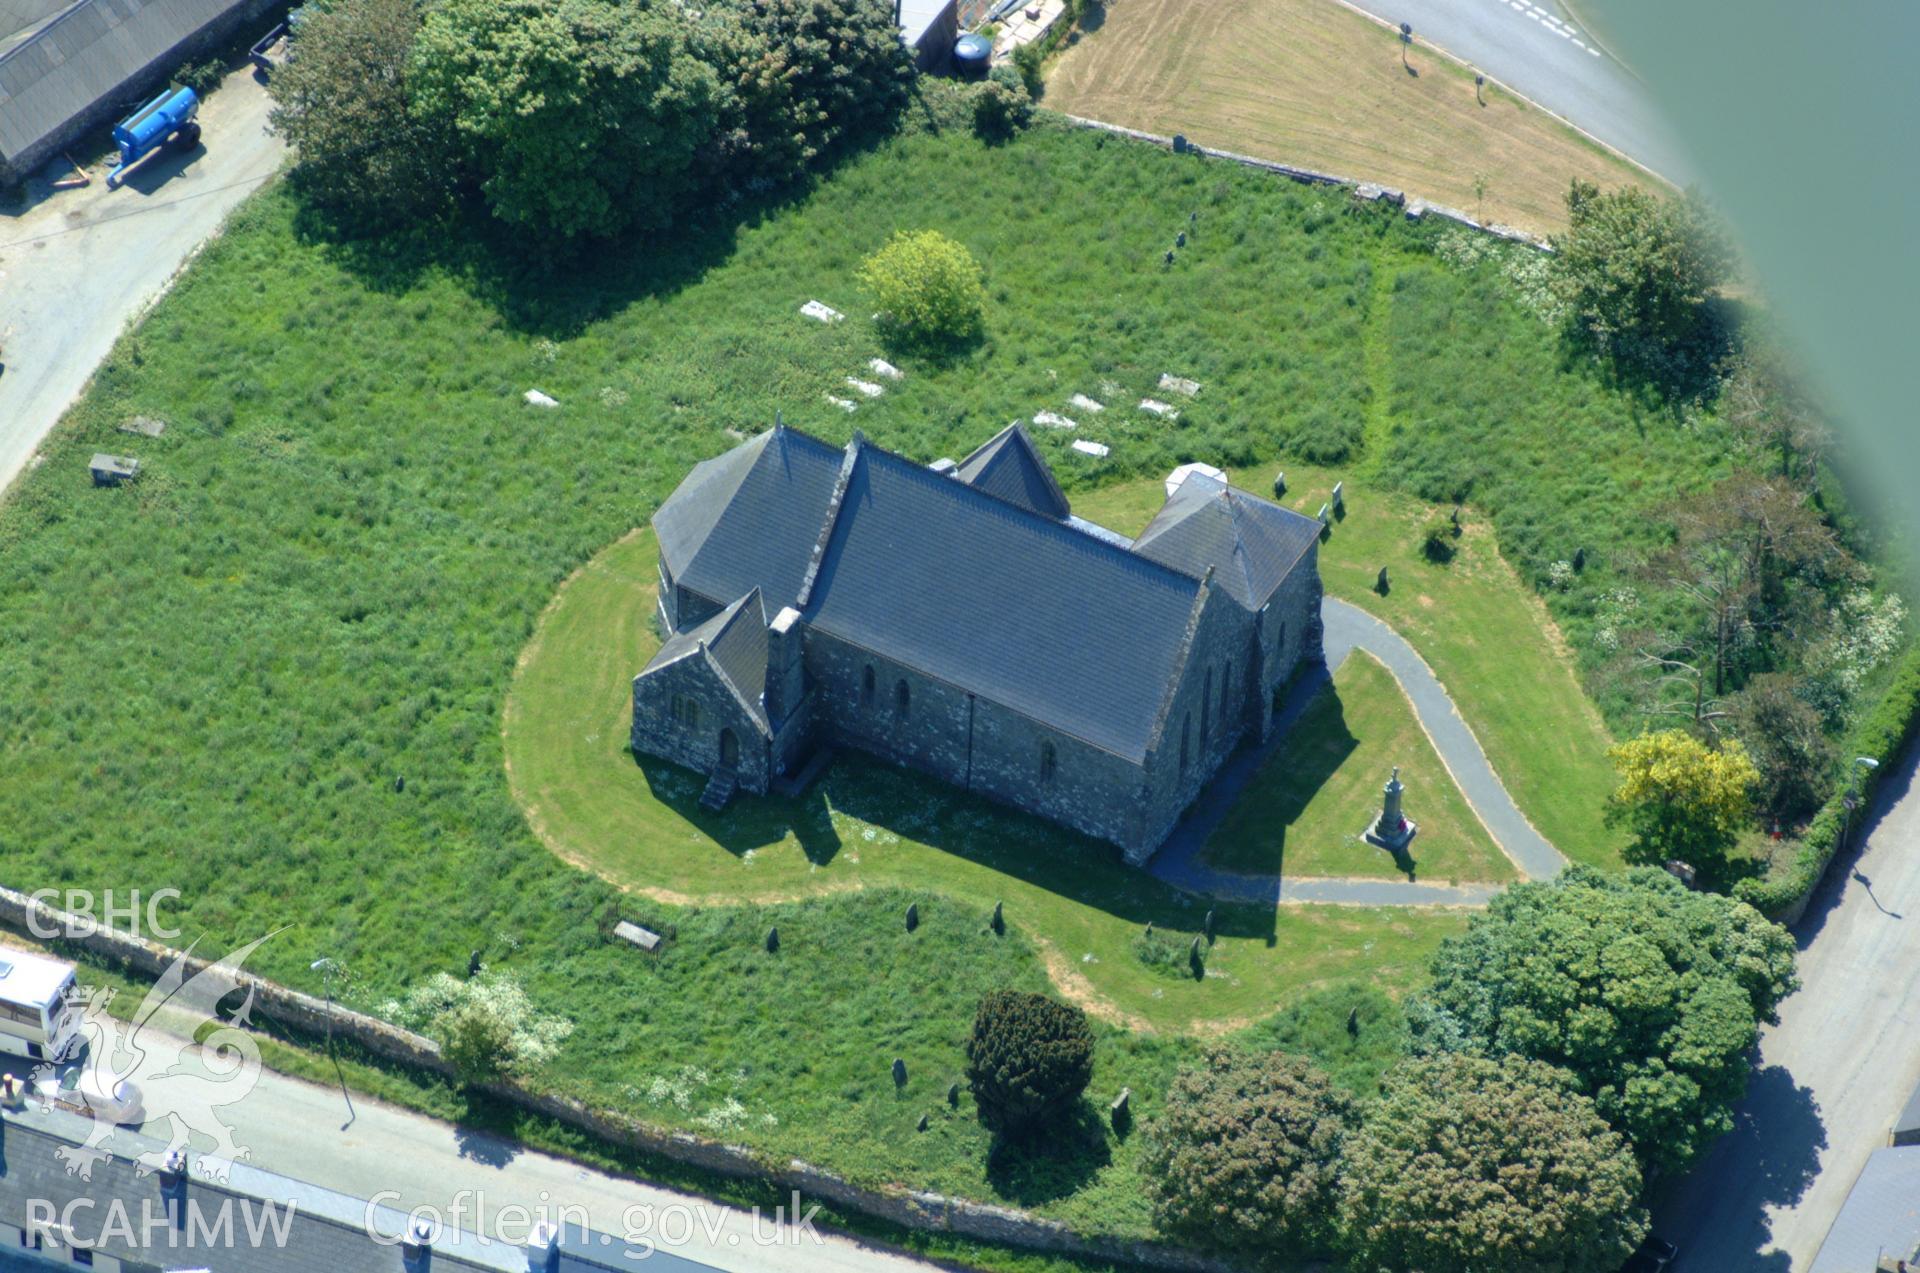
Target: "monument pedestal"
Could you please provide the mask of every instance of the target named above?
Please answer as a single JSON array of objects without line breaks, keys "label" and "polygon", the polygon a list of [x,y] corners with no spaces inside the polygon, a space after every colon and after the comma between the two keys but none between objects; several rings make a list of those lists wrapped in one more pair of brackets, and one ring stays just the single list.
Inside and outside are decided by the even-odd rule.
[{"label": "monument pedestal", "polygon": [[1383,805],[1380,813],[1364,834],[1366,841],[1397,854],[1405,849],[1417,832],[1417,825],[1402,813],[1402,794],[1405,788],[1398,778],[1397,765],[1383,791]]}]

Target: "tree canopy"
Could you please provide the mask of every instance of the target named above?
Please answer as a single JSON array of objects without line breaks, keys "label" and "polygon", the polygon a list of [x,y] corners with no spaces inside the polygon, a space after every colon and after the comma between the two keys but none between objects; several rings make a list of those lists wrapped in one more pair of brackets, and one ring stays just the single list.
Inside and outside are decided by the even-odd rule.
[{"label": "tree canopy", "polygon": [[1732,247],[1721,226],[1697,197],[1664,198],[1631,186],[1608,192],[1576,179],[1568,194],[1569,230],[1555,240],[1559,291],[1574,331],[1622,368],[1671,386],[1677,381],[1701,383],[1708,379],[1720,351],[1709,301],[1730,276],[1734,260]]},{"label": "tree canopy", "polygon": [[720,87],[714,69],[693,52],[693,19],[678,6],[626,4],[605,0],[445,0],[429,9],[413,55],[414,109],[423,117],[448,119],[462,144],[464,160],[496,216],[544,234],[605,236],[633,227],[662,227],[693,182],[693,157],[712,135],[720,108]]},{"label": "tree canopy", "polygon": [[1612,1273],[1645,1234],[1646,1220],[1638,1200],[1642,1177],[1626,1144],[1562,1070],[1518,1057],[1488,1058],[1457,1054],[1410,1061],[1389,1073],[1360,1130],[1347,1141],[1339,1212],[1355,1270],[1432,1273],[1480,1273],[1494,1269],[1560,1270],[1566,1273]]},{"label": "tree canopy", "polygon": [[1608,820],[1629,825],[1635,837],[1627,852],[1628,860],[1656,867],[1674,859],[1711,874],[1724,870],[1729,851],[1752,816],[1752,793],[1761,778],[1744,746],[1736,739],[1714,748],[1682,730],[1648,732],[1608,749],[1622,779],[1610,799]]},{"label": "tree canopy", "polygon": [[1215,1048],[1196,1066],[1180,1072],[1167,1095],[1164,1113],[1150,1130],[1144,1166],[1161,1230],[1203,1246],[1267,1253],[1313,1254],[1329,1242],[1340,1151],[1354,1114],[1351,1099],[1306,1059],[1281,1052]]},{"label": "tree canopy", "polygon": [[1002,989],[986,995],[980,1003],[967,1048],[967,1073],[982,1122],[994,1131],[1015,1138],[1034,1132],[1073,1106],[1092,1078],[1093,1038],[1084,1011],[1037,994]]},{"label": "tree canopy", "polygon": [[1528,1057],[1567,1069],[1609,1124],[1629,1138],[1650,1177],[1681,1172],[1708,1143],[1731,1127],[1731,1107],[1743,1093],[1760,1022],[1773,1020],[1776,1004],[1795,987],[1793,938],[1749,906],[1717,894],[1691,892],[1664,871],[1640,867],[1619,876],[1576,867],[1554,881],[1511,886],[1435,954],[1433,983],[1409,1008],[1415,1050],[1428,1053],[1460,1051]]},{"label": "tree canopy", "polygon": [[367,230],[387,229],[444,206],[449,184],[433,157],[443,148],[445,133],[438,120],[413,115],[409,108],[410,59],[422,18],[416,0],[342,0],[303,8],[298,26],[296,55],[275,68],[269,83],[274,103],[269,124],[297,150],[296,181],[323,207]]},{"label": "tree canopy", "polygon": [[909,344],[934,345],[963,341],[979,334],[983,324],[985,293],[980,268],[965,246],[936,230],[898,231],[862,264],[858,279],[879,303],[886,325]]}]

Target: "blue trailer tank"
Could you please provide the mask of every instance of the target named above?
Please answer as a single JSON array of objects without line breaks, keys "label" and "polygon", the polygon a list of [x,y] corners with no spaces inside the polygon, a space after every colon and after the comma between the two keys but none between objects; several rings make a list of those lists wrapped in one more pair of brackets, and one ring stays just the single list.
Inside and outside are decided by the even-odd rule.
[{"label": "blue trailer tank", "polygon": [[114,127],[112,135],[120,151],[120,162],[108,176],[108,186],[117,186],[122,174],[138,160],[176,136],[189,145],[199,137],[198,125],[192,122],[199,105],[198,97],[190,87],[166,90]]}]

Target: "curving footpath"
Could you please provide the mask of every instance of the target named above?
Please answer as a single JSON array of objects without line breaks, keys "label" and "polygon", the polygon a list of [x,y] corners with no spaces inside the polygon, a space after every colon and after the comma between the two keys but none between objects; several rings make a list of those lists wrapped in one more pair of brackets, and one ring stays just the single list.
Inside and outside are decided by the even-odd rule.
[{"label": "curving footpath", "polygon": [[1377,657],[1397,679],[1422,725],[1465,798],[1502,849],[1528,879],[1553,879],[1568,862],[1523,816],[1492,769],[1473,734],[1430,669],[1413,648],[1388,625],[1351,604],[1327,597],[1322,604],[1325,662],[1298,677],[1267,744],[1238,752],[1228,763],[1151,862],[1148,869],[1162,881],[1188,891],[1253,903],[1311,902],[1356,905],[1483,906],[1501,887],[1494,884],[1441,885],[1389,880],[1317,877],[1255,876],[1216,870],[1201,860],[1203,846],[1252,779],[1285,738],[1291,726],[1355,647]]}]

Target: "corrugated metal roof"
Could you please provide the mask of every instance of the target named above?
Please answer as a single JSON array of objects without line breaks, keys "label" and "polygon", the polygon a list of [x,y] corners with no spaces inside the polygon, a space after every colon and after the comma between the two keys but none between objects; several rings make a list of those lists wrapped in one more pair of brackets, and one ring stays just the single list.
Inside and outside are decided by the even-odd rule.
[{"label": "corrugated metal roof", "polygon": [[1808,1273],[1869,1273],[1877,1267],[1878,1256],[1912,1259],[1920,1248],[1920,1146],[1875,1149],[1853,1186],[1812,1263]]},{"label": "corrugated metal roof", "polygon": [[[71,121],[103,99],[112,99],[162,55],[244,4],[244,0],[78,0],[15,47],[0,53],[0,156],[16,156],[66,128]],[[9,7],[0,13],[0,20],[16,20],[44,7],[43,0],[3,0]]]}]

